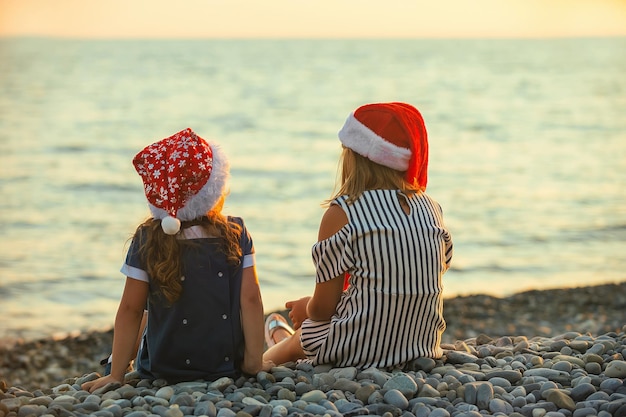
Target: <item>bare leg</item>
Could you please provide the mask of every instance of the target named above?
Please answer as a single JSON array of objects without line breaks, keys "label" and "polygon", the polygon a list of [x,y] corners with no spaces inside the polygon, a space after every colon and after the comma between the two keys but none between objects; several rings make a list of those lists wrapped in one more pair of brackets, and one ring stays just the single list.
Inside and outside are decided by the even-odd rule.
[{"label": "bare leg", "polygon": [[[275,334],[275,339],[281,341],[276,344],[264,352],[263,359],[265,361],[270,361],[277,365],[298,360],[306,357],[302,349],[300,342],[301,329],[296,330],[293,336],[289,336],[287,332],[281,329],[276,329]],[[284,332],[285,337],[280,340],[279,331]]]}]

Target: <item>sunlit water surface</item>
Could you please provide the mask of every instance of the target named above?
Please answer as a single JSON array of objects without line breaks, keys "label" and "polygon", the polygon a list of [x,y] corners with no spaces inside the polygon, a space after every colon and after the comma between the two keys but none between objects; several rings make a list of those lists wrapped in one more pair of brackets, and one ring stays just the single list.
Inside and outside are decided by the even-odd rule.
[{"label": "sunlit water surface", "polygon": [[585,40],[229,41],[86,41],[14,39],[0,40],[0,296],[0,341],[111,327],[124,281],[119,271],[131,233],[147,214],[141,183],[130,162],[135,153],[147,144],[188,127],[222,144],[232,161],[232,182],[226,212],[243,217],[255,241],[258,267],[266,311],[281,308],[286,300],[310,294],[315,281],[310,252],[323,211],[320,205],[333,191],[340,146],[336,134],[350,111],[366,102],[401,100],[421,108],[429,129],[430,147],[429,193],[441,203],[456,246],[453,267],[444,278],[446,297],[480,292],[501,296],[529,289],[589,285],[626,280],[626,76],[626,38]]}]

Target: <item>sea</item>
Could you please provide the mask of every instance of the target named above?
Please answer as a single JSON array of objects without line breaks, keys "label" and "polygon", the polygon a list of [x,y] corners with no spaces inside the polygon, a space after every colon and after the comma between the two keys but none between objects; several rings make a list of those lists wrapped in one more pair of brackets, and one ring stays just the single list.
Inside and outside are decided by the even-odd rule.
[{"label": "sea", "polygon": [[420,109],[426,121],[430,146],[428,193],[440,203],[456,246],[452,266],[444,277],[444,297],[483,294],[504,297],[522,291],[595,285],[626,281],[626,38],[555,39],[169,40],[88,40],[33,38],[0,38],[0,341],[29,340],[111,328],[125,280],[119,271],[135,227],[149,215],[140,180],[130,161],[146,145],[189,127],[205,138],[219,142],[230,158],[232,178],[225,213],[243,217],[255,243],[258,273],[266,312],[283,308],[286,301],[312,294],[315,273],[311,258],[324,203],[335,190],[340,150],[337,134],[349,113],[365,102],[406,101]]}]

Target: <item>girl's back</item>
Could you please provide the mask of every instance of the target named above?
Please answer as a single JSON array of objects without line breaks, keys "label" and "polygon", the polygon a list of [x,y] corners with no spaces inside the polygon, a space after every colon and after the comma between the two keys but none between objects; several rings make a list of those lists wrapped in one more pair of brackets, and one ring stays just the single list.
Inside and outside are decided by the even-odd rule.
[{"label": "girl's back", "polygon": [[255,374],[263,368],[263,307],[255,264],[253,243],[241,219],[221,214],[228,190],[229,162],[217,144],[208,142],[188,128],[149,145],[133,157],[133,164],[142,181],[151,216],[137,228],[121,271],[127,278],[116,316],[109,375],[83,383],[82,388],[92,392],[111,383],[123,384],[128,364],[137,357],[137,367],[142,378],[160,378],[171,382],[232,376],[240,373]]},{"label": "girl's back", "polygon": [[[450,262],[452,245],[450,235],[444,225],[440,205],[422,191],[408,196],[396,190],[372,190],[364,192],[355,202],[348,203],[345,196],[334,200],[348,216],[348,224],[336,234],[314,246],[313,253],[319,273],[336,276],[340,270],[350,270],[350,285],[337,306],[337,314],[332,318],[327,342],[320,348],[315,363],[333,363],[338,366],[383,367],[405,363],[420,356],[438,357],[442,354],[439,344],[445,325],[443,318],[442,285],[441,279]],[[332,268],[324,269],[324,261],[336,258]]]},{"label": "girl's back", "polygon": [[[220,238],[209,236],[201,226],[196,225],[183,230],[180,239],[187,239],[187,244],[181,246],[181,252],[183,273],[180,279],[183,288],[179,300],[171,305],[159,292],[158,286],[150,280],[150,295],[148,301],[149,320],[138,357],[138,372],[145,378],[163,378],[169,381],[204,379],[212,379],[223,376],[234,376],[242,361],[244,342],[240,316],[240,294],[242,282],[242,264],[231,266],[220,249]],[[229,221],[235,222],[243,228],[241,243],[244,255],[252,252],[252,242],[240,218],[229,217]],[[131,255],[126,262],[130,266],[144,270],[140,257]],[[131,248],[130,254],[138,253]]]}]

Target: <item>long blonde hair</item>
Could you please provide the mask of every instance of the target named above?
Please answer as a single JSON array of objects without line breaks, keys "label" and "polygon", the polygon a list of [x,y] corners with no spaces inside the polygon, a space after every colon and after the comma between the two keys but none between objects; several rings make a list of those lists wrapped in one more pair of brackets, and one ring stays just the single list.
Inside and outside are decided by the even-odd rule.
[{"label": "long blonde hair", "polygon": [[[142,261],[146,266],[148,275],[154,281],[169,304],[175,303],[179,298],[182,292],[182,285],[180,279],[182,275],[182,265],[181,252],[184,247],[194,245],[192,241],[177,238],[176,235],[166,235],[161,228],[161,220],[149,218],[137,228],[134,238],[139,238],[139,234],[145,234],[141,240],[143,242],[139,249]],[[221,212],[224,201],[223,197],[212,210],[206,213],[206,216],[192,221],[181,222],[181,231],[190,226],[201,225],[209,234],[220,238],[220,251],[226,255],[228,264],[232,266],[239,265],[242,255],[242,250],[240,246],[240,240],[242,229],[240,225],[229,221]]]},{"label": "long blonde hair", "polygon": [[330,199],[323,203],[326,207],[336,198],[344,195],[348,196],[347,202],[352,203],[362,195],[364,191],[376,189],[396,189],[408,194],[412,194],[424,190],[416,184],[411,184],[405,180],[405,172],[396,170],[376,163],[344,146],[339,161],[339,167],[340,171],[338,174],[339,182],[336,186],[336,191]]}]

